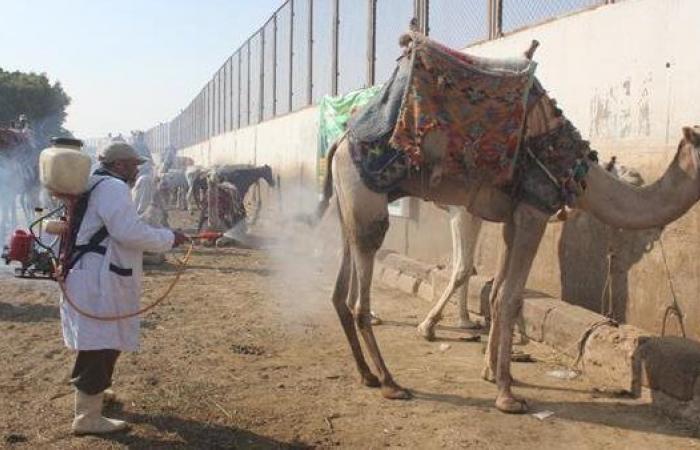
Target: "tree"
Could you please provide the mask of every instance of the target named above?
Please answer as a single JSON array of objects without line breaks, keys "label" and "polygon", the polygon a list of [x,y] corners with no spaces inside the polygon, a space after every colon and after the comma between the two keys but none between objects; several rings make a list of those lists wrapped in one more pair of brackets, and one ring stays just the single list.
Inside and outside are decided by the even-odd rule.
[{"label": "tree", "polygon": [[45,141],[54,136],[70,136],[71,133],[63,128],[66,115],[66,108],[70,103],[70,98],[63,89],[60,83],[56,82],[52,85],[45,74],[25,73],[17,71],[9,72],[0,68],[0,126],[6,126],[18,118],[20,114],[25,114],[29,121],[31,128],[36,132],[39,139]]}]

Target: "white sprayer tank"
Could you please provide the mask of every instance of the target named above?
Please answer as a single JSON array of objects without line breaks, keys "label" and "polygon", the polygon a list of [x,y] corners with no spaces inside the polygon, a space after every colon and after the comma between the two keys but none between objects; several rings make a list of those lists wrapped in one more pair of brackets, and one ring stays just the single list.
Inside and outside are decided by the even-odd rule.
[{"label": "white sprayer tank", "polygon": [[81,140],[68,138],[53,138],[51,146],[41,151],[39,165],[40,181],[44,187],[55,194],[72,195],[77,195],[86,191],[92,163],[91,158],[86,154],[80,151],[83,144]]}]

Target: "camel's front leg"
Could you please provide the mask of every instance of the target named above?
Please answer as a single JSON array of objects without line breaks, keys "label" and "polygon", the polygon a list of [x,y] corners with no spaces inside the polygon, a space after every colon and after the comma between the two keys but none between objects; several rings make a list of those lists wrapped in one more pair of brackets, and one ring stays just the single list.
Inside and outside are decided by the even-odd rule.
[{"label": "camel's front leg", "polygon": [[534,259],[545,229],[548,216],[527,204],[519,204],[515,211],[513,223],[515,227],[512,247],[510,252],[508,265],[503,283],[503,289],[496,299],[495,305],[497,310],[493,315],[493,326],[497,329],[490,337],[498,339],[498,346],[496,379],[498,390],[496,406],[501,411],[511,413],[521,413],[527,411],[527,406],[525,402],[516,398],[511,392],[512,377],[510,371],[513,329],[522,305],[522,298],[526,282]]},{"label": "camel's front leg", "polygon": [[498,327],[501,322],[492,320],[498,314],[499,306],[496,301],[502,286],[509,266],[515,228],[513,222],[506,222],[503,227],[503,238],[504,246],[499,258],[497,273],[493,281],[489,296],[489,313],[490,329],[488,342],[485,357],[484,368],[482,372],[482,378],[491,382],[495,382],[498,352],[498,335],[499,331]]},{"label": "camel's front leg", "polygon": [[370,312],[370,293],[375,251],[369,251],[356,245],[352,252],[358,284],[358,301],[354,310],[355,322],[365,342],[368,351],[378,371],[382,394],[387,399],[407,399],[411,398],[410,392],[396,384],[384,361],[372,329],[372,320]]},{"label": "camel's front leg", "polygon": [[442,311],[453,294],[460,286],[465,285],[463,294],[459,299],[459,305],[460,327],[468,329],[475,328],[475,324],[469,320],[467,305],[468,285],[472,272],[474,255],[483,219],[468,213],[464,207],[449,207],[451,217],[450,221],[452,242],[452,271],[450,280],[446,288],[423,322],[418,327],[418,333],[428,340],[434,340],[434,327],[442,319]]}]

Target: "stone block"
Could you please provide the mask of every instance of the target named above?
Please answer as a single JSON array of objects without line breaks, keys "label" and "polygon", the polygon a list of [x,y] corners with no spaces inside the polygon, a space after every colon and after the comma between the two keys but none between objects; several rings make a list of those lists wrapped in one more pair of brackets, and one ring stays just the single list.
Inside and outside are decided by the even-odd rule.
[{"label": "stone block", "polygon": [[655,390],[651,390],[652,406],[661,411],[671,418],[684,420],[689,422],[696,426],[700,423],[700,398],[696,396],[694,400],[686,401],[681,401],[660,391]]},{"label": "stone block", "polygon": [[553,347],[559,351],[571,357],[576,357],[579,352],[579,344],[582,338],[592,325],[605,321],[604,317],[589,310],[560,301],[556,307],[550,310],[545,319],[542,329],[543,342]]},{"label": "stone block", "polygon": [[435,299],[433,297],[434,293],[433,288],[431,284],[425,280],[421,280],[418,285],[417,290],[417,295],[422,299],[431,302]]},{"label": "stone block", "polygon": [[385,270],[385,266],[383,264],[376,262],[374,266],[373,277],[373,283],[376,282],[381,282],[384,270]]},{"label": "stone block", "polygon": [[383,271],[381,280],[383,284],[387,286],[387,287],[396,288],[397,284],[398,284],[398,280],[401,274],[399,271],[390,266],[386,266]]},{"label": "stone block", "polygon": [[403,273],[407,273],[421,279],[429,279],[430,273],[434,270],[435,266],[412,259],[401,254],[392,252],[385,255],[382,260],[383,264],[396,270]]},{"label": "stone block", "polygon": [[434,299],[437,300],[443,294],[449,283],[450,276],[451,274],[449,270],[445,269],[440,269],[434,268],[430,273],[427,279],[431,284],[433,288],[434,295]]},{"label": "stone block", "polygon": [[481,276],[471,276],[469,284],[469,288],[467,301],[469,311],[486,318],[490,316],[489,296],[491,291],[493,279]]},{"label": "stone block", "polygon": [[561,300],[546,298],[529,298],[524,300],[522,314],[525,326],[525,333],[529,338],[542,343],[544,339],[544,326],[548,313],[562,304]]},{"label": "stone block", "polygon": [[700,375],[700,343],[691,340],[678,337],[648,337],[641,340],[635,356],[644,373],[649,386],[652,390],[661,392],[680,401],[692,401],[699,392],[698,379]]},{"label": "stone block", "polygon": [[420,282],[420,280],[411,274],[405,273],[401,273],[396,281],[396,288],[408,294],[415,295],[417,291],[418,285]]},{"label": "stone block", "polygon": [[596,385],[614,389],[621,389],[639,397],[641,391],[642,373],[640,368],[635,359],[638,347],[648,333],[629,325],[623,325],[618,327],[610,325],[603,325],[595,328],[589,336],[586,342],[582,359],[582,367],[585,373]]}]

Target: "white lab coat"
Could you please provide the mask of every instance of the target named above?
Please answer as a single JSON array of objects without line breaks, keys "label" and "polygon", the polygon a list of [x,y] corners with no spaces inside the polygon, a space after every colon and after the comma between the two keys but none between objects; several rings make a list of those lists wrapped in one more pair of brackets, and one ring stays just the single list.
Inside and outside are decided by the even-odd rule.
[{"label": "white lab coat", "polygon": [[[106,254],[86,253],[70,271],[66,280],[66,290],[72,301],[85,311],[98,316],[114,316],[127,314],[139,310],[142,287],[142,251],[163,252],[173,247],[174,235],[170,230],[153,228],[142,221],[137,214],[127,184],[113,177],[91,176],[90,187],[101,178],[106,178],[92,192],[77,238],[78,245],[87,243],[90,237],[105,225],[110,235],[101,243],[106,247]],[[82,350],[114,349],[124,351],[134,351],[138,350],[140,317],[136,317],[108,322],[91,319],[77,312],[62,296],[60,306],[62,326],[65,344],[71,349]],[[132,270],[132,276],[119,275],[110,269],[110,265]]]}]

